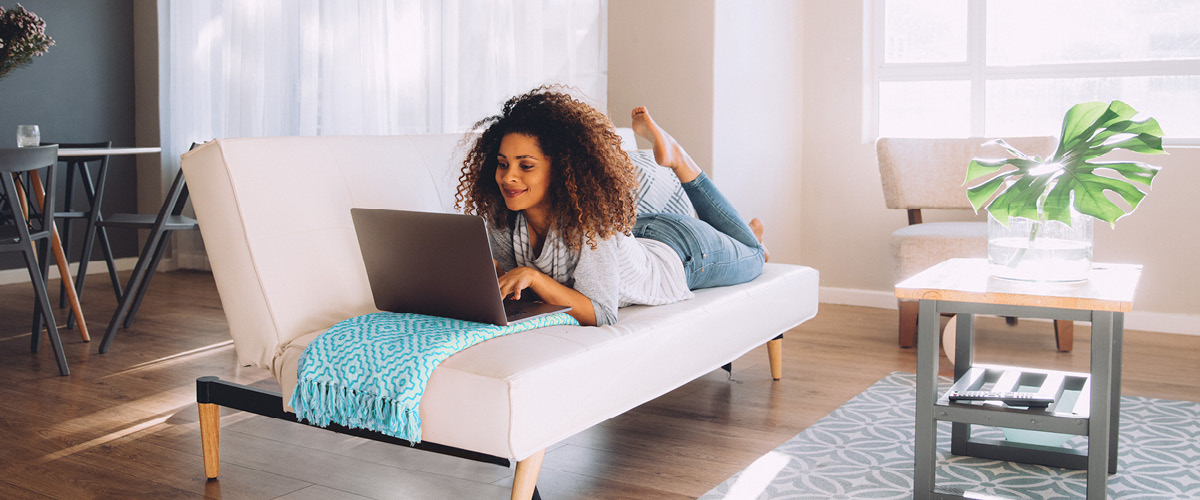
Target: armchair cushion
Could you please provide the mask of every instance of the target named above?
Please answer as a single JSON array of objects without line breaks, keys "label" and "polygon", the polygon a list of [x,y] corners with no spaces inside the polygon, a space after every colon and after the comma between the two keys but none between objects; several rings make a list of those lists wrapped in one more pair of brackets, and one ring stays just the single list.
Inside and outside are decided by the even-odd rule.
[{"label": "armchair cushion", "polygon": [[985,222],[932,222],[905,226],[892,233],[891,250],[893,258],[893,278],[897,283],[923,270],[949,258],[966,258],[987,257],[987,226]]}]

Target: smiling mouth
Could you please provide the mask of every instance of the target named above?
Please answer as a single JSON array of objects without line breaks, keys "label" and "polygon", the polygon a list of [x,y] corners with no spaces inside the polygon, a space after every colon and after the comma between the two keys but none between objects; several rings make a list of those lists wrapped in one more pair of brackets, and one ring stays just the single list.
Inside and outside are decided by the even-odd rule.
[{"label": "smiling mouth", "polygon": [[518,190],[502,189],[504,195],[509,198],[513,198],[518,196],[528,191],[527,189],[523,190]]}]

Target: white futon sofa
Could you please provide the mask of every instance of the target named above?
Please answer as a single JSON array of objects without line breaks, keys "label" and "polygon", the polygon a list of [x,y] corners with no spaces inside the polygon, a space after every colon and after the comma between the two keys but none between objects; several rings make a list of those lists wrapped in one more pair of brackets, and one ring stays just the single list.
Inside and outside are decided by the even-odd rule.
[{"label": "white futon sofa", "polygon": [[[296,383],[297,362],[306,345],[331,325],[351,317],[376,312],[350,215],[352,207],[452,212],[459,173],[462,135],[242,138],[213,140],[182,156],[182,166],[240,363],[272,370],[283,390],[281,395],[206,377],[197,380],[207,478],[218,476],[219,406],[295,421],[286,404]],[[742,285],[697,291],[695,299],[665,306],[631,306],[620,309],[618,324],[604,327],[559,326],[543,328],[491,339],[451,356],[434,371],[421,402],[422,442],[416,447],[507,466],[517,461],[513,498],[533,498],[544,449],[563,439],[645,403],[768,343],[773,377],[780,378],[781,334],[813,317],[817,311],[818,271],[807,267],[771,263],[756,280]],[[400,441],[375,433],[332,425],[331,430],[386,441]]]}]

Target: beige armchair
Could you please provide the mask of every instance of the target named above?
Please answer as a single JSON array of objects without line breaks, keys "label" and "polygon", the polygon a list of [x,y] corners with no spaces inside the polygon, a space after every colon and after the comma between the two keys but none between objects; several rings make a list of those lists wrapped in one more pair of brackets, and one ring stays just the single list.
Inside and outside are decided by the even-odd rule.
[{"label": "beige armchair", "polygon": [[[879,169],[887,208],[907,210],[909,225],[896,230],[892,235],[893,279],[895,284],[948,258],[986,258],[987,246],[986,222],[923,222],[922,209],[971,209],[963,183],[969,161],[976,157],[1008,157],[1008,153],[1000,146],[983,146],[987,138],[927,139],[883,137],[876,142]],[[917,323],[917,301],[899,300],[899,345],[911,348],[915,343]],[[1053,153],[1058,141],[1055,137],[1021,137],[1004,140],[1024,153],[1047,156]],[[1059,351],[1068,352],[1073,348],[1073,324],[1068,321],[1055,321],[1056,341]],[[1015,323],[1015,318],[1009,318],[1009,324]]]}]

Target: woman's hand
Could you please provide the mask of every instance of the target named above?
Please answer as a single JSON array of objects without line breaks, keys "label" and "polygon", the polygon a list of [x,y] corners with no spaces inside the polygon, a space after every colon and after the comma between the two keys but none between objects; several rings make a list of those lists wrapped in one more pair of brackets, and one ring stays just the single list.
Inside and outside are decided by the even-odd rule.
[{"label": "woman's hand", "polygon": [[530,267],[519,267],[501,275],[498,279],[502,298],[511,296],[515,300],[520,300],[522,290],[530,289],[538,295],[543,302],[550,304],[567,306],[572,307],[568,314],[576,318],[582,326],[596,326],[595,312],[591,300],[578,291],[561,284],[538,270]]},{"label": "woman's hand", "polygon": [[502,298],[511,296],[515,300],[520,300],[522,290],[533,287],[536,281],[544,279],[550,279],[545,274],[531,267],[518,267],[504,274],[498,278]]}]

